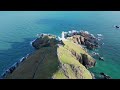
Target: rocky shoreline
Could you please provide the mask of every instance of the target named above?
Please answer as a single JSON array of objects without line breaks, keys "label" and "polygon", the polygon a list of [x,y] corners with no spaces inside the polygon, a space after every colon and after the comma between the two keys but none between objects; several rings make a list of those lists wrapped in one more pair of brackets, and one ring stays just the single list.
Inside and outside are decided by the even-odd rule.
[{"label": "rocky shoreline", "polygon": [[[84,31],[79,31],[74,30],[70,31],[62,33],[64,39],[73,41],[75,43],[81,46],[85,46],[83,47],[82,47],[86,52],[86,53],[90,54],[87,51],[87,49],[92,50],[94,50],[98,48],[99,46],[99,38],[97,38],[92,34],[88,33],[90,32]],[[37,38],[31,42],[29,43],[37,50],[43,47],[47,47],[49,46],[51,47],[57,45],[57,46],[62,45],[64,45],[64,43],[63,43],[61,38],[54,35],[48,34],[38,34],[37,36],[39,37]],[[87,55],[85,54],[78,55],[74,50],[70,50],[71,53],[73,53],[71,54],[75,56],[78,61],[86,67],[86,69],[90,68],[94,66],[95,66],[96,61],[94,62],[90,62],[90,60],[89,60]],[[1,75],[1,79],[5,78],[7,76],[13,72],[20,64],[21,63],[25,60],[31,55],[29,54],[27,54],[27,55],[14,64],[9,68]],[[91,76],[92,76],[94,80],[95,78],[95,77],[93,73],[91,71]],[[47,39],[48,36],[51,39]],[[101,36],[100,33],[99,36]],[[99,57],[100,59],[100,56]]]},{"label": "rocky shoreline", "polygon": [[[3,79],[13,72],[20,64],[28,58],[31,54],[32,53],[29,53],[23,57],[18,61],[16,62],[6,70],[0,75],[0,79]],[[37,39],[35,39],[29,43],[31,44],[30,45],[34,48],[32,45],[32,43]]]},{"label": "rocky shoreline", "polygon": [[[88,49],[93,51],[98,48],[101,47],[99,46],[104,44],[105,43],[100,44],[99,42],[102,38],[102,35],[101,34],[97,34],[98,37],[96,37],[92,34],[91,34],[87,31],[81,31],[71,30],[73,31],[64,32],[64,39],[72,39],[74,43],[79,44],[79,45],[84,47],[82,47],[88,54],[87,49]],[[77,55],[75,51],[71,51],[73,55],[75,55],[77,60],[79,60],[86,68],[90,68],[91,66],[95,66],[95,63],[91,64],[93,63],[86,65],[87,62],[88,64],[88,61],[84,61],[85,60],[87,60],[86,54],[85,56],[83,53],[82,57],[78,55]],[[104,58],[99,55],[99,53],[92,52],[94,53],[92,54],[89,53],[91,56],[100,60],[104,61]],[[35,47],[37,49],[39,48],[37,47],[40,41],[38,40],[40,39],[36,39],[34,43],[32,44],[34,48]],[[93,77],[93,79],[95,79],[95,75],[91,72],[91,74]],[[60,37],[56,37],[56,39],[60,41],[61,40]],[[44,34],[40,34],[39,37],[45,36],[44,35]],[[83,58],[83,61],[82,60],[81,62],[81,58]],[[46,33],[45,35],[47,35]],[[42,41],[41,43],[43,43]],[[49,45],[48,43],[47,45]],[[104,78],[106,78],[105,76]]]},{"label": "rocky shoreline", "polygon": [[[73,33],[72,31],[70,35],[68,32],[65,32],[65,36],[64,34],[65,39],[69,39],[69,38],[73,37],[74,40],[72,41],[75,43],[86,46],[88,50],[89,49],[93,49],[92,50],[98,47],[98,45],[97,41],[98,41],[94,36],[90,34],[86,34],[85,32],[79,32],[81,33],[77,32],[74,31]],[[92,67],[95,66],[96,61],[94,62],[89,62],[88,57],[87,59],[87,55],[83,54],[81,55],[83,56],[78,55],[74,50],[69,51],[75,56],[78,61],[84,65],[87,69]],[[40,34],[38,38],[32,43],[32,45],[35,49],[39,49],[41,47],[45,47],[51,45],[51,43],[47,41],[40,39],[44,36],[48,36],[46,35],[48,34]],[[62,43],[63,44],[61,39],[58,38],[60,37],[56,37],[56,41],[57,39],[59,41],[59,45]],[[94,79],[95,79],[94,75],[92,72],[91,74],[93,78]],[[76,35],[82,35],[78,37]],[[85,51],[86,49],[82,47]],[[51,35],[47,35],[49,36],[51,36]],[[88,53],[87,50],[86,52]]]},{"label": "rocky shoreline", "polygon": [[31,54],[30,53],[28,54],[20,59],[20,60],[16,62],[6,70],[1,74],[0,79],[3,79],[12,73],[20,64],[28,58]]}]

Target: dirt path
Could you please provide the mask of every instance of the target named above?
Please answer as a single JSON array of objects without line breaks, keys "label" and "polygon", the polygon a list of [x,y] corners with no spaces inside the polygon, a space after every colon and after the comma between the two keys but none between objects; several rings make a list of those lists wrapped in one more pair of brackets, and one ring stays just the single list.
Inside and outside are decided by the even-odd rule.
[{"label": "dirt path", "polygon": [[58,64],[58,59],[56,53],[57,55],[56,50],[56,48],[48,47],[41,49],[37,51],[33,54],[26,59],[28,60],[26,60],[19,65],[13,73],[6,77],[6,79],[37,79],[48,78],[52,77],[53,73],[59,68],[57,68],[59,63]]},{"label": "dirt path", "polygon": [[33,74],[32,80],[33,79],[34,79],[36,73],[40,64],[42,64],[45,59],[46,54],[44,53],[43,52],[43,57],[42,58],[38,64],[36,68],[34,73]]}]

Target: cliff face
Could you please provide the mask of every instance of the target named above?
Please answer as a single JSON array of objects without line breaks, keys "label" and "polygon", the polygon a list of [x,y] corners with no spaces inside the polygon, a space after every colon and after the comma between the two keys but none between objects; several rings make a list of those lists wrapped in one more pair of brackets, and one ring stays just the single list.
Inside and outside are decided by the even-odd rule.
[{"label": "cliff face", "polygon": [[74,44],[73,42],[69,40],[63,41],[57,41],[55,36],[51,35],[42,35],[41,37],[36,39],[32,44],[35,49],[37,49],[37,51],[35,52],[19,65],[17,69],[11,74],[6,77],[7,78],[12,79],[10,78],[17,79],[41,79],[45,78],[45,79],[49,78],[58,79],[92,79],[92,75],[91,74],[87,69],[87,68],[91,68],[91,67],[95,66],[95,61],[80,45],[76,44],[77,43],[81,44],[85,43],[84,38],[80,37],[72,40],[76,42]]},{"label": "cliff face", "polygon": [[[95,64],[95,60],[88,56],[88,55],[82,48],[76,44],[69,41],[63,41],[65,45],[63,46],[59,46],[57,50],[58,56],[60,63],[60,67],[59,69],[53,76],[54,79],[59,79],[63,78],[72,79],[92,79],[92,75],[91,74],[86,68],[86,67],[89,68],[95,65],[92,65]],[[87,59],[82,56],[82,54],[83,54],[87,55],[88,58]],[[91,64],[92,62],[93,64]],[[85,63],[85,67],[84,65]]]},{"label": "cliff face", "polygon": [[39,49],[43,47],[50,47],[54,46],[59,42],[55,39],[56,37],[52,35],[41,35],[40,37],[35,40],[32,44],[32,45],[35,49]]},{"label": "cliff face", "polygon": [[[57,44],[59,44],[65,46],[67,49],[68,50],[73,54],[71,55],[74,55],[76,59],[77,60],[87,68],[89,68],[95,66],[96,61],[92,58],[92,60],[90,60],[90,54],[89,56],[87,52],[86,52],[81,48],[79,48],[81,47],[77,45],[72,43],[73,42],[66,41],[68,42],[63,41],[65,42],[60,41],[62,42],[58,42],[55,38],[56,37],[50,36],[45,36],[47,35],[43,36],[39,38],[36,39],[34,43],[33,41],[33,47],[36,47],[34,48],[39,49],[43,47],[52,47],[56,45]],[[74,35],[72,38],[72,39],[74,43],[86,45],[85,42],[86,44],[85,37],[78,35]],[[75,49],[77,46],[77,50],[78,49],[82,51],[82,54],[81,52],[77,52]],[[89,38],[87,40],[90,38],[86,37],[87,38]],[[90,47],[89,44],[88,46]],[[73,47],[74,45],[74,49]]]},{"label": "cliff face", "polygon": [[97,38],[93,38],[88,35],[82,35],[84,36],[79,35],[75,35],[69,38],[68,36],[68,39],[72,40],[73,42],[81,45],[85,45],[87,49],[93,50],[94,49],[98,48],[98,43],[96,39]]},{"label": "cliff face", "polygon": [[88,55],[84,54],[80,53],[82,54],[78,54],[76,51],[72,50],[71,51],[72,55],[74,55],[76,59],[77,60],[87,68],[89,68],[95,66],[96,61],[93,59],[93,61],[89,59]]}]

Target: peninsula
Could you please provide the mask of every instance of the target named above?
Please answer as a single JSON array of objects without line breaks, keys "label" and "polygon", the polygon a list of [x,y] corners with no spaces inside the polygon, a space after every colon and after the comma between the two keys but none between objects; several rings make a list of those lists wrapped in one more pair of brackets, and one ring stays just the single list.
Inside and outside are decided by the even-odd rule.
[{"label": "peninsula", "polygon": [[17,64],[15,69],[10,72],[10,70],[8,70],[9,74],[5,74],[3,75],[5,79],[94,79],[94,75],[87,69],[94,67],[96,63],[96,61],[87,51],[87,49],[93,50],[99,46],[97,41],[98,41],[94,36],[93,34],[90,34],[86,31],[81,31],[71,30],[73,31],[63,32],[62,31],[61,37],[55,36],[57,35],[45,34],[39,34],[37,39],[32,42],[32,46],[36,49],[36,51],[30,55],[27,55],[27,57],[22,59],[21,62],[22,63]]}]

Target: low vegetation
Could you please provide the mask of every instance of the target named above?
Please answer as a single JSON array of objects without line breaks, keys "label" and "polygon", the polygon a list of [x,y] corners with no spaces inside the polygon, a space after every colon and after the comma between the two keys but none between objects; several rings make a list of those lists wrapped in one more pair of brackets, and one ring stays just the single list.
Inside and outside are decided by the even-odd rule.
[{"label": "low vegetation", "polygon": [[57,42],[55,38],[56,37],[48,36],[50,37],[46,36],[45,37],[38,39],[37,42],[34,43],[34,45],[37,50],[24,61],[15,69],[16,70],[5,78],[10,79],[52,79],[50,78],[55,79],[92,79],[92,75],[91,74],[81,62],[80,64],[80,61],[76,59],[75,55],[72,54],[71,50],[74,50],[77,54],[81,55],[82,54],[86,54],[91,62],[93,62],[94,61],[92,57],[79,45],[75,43],[71,42],[73,41],[66,40],[62,42],[63,44],[57,46]]}]

